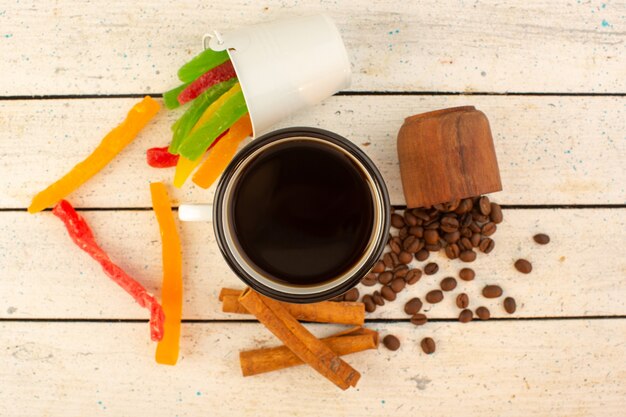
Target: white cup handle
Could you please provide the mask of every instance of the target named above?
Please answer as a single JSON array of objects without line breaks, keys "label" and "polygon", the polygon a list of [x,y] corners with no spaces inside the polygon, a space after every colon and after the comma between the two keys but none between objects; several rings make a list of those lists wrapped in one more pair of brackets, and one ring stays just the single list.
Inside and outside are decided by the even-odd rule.
[{"label": "white cup handle", "polygon": [[200,204],[188,205],[190,204],[184,204],[179,206],[178,214],[179,220],[186,222],[212,221],[213,207],[212,205]]}]

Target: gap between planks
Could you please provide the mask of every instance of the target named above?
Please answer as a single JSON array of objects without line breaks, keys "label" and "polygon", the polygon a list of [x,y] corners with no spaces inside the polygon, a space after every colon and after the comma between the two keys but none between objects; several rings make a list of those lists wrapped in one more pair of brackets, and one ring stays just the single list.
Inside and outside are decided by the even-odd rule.
[{"label": "gap between planks", "polygon": [[[538,317],[495,317],[488,320],[481,320],[474,318],[470,323],[461,323],[457,318],[439,318],[429,319],[427,323],[452,323],[467,324],[484,323],[490,321],[512,322],[529,321],[554,321],[577,320],[617,320],[626,319],[626,315],[599,315],[595,316],[560,316]],[[138,323],[148,323],[149,319],[102,319],[80,318],[0,318],[0,322],[35,323]],[[249,319],[182,319],[182,323],[210,324],[245,323],[259,323],[256,319],[251,318]],[[411,319],[375,318],[365,318],[365,324],[388,323],[409,323]],[[306,324],[319,324],[314,322],[301,321]]]},{"label": "gap between planks", "polygon": [[[579,92],[575,93],[567,92],[491,92],[487,91],[477,92],[453,91],[339,91],[333,96],[448,96],[505,96],[552,97],[625,97],[626,93],[616,92],[594,93],[596,92]],[[64,94],[42,95],[24,95],[0,96],[0,101],[23,100],[69,100],[92,99],[108,99],[141,98],[148,96],[162,99],[163,93],[147,93],[92,94]]]},{"label": "gap between planks", "polygon": [[[550,205],[501,205],[501,209],[518,210],[530,210],[553,209],[575,210],[582,209],[619,209],[626,208],[626,204],[602,204],[560,205],[556,204]],[[152,211],[153,207],[88,207],[84,208],[80,207],[75,207],[76,211],[88,212],[93,211]],[[28,208],[0,208],[0,212],[26,212]],[[405,210],[407,206],[403,205],[391,205],[396,210]],[[172,211],[178,211],[178,206],[172,206]],[[47,208],[41,211],[51,211],[51,208]]]}]

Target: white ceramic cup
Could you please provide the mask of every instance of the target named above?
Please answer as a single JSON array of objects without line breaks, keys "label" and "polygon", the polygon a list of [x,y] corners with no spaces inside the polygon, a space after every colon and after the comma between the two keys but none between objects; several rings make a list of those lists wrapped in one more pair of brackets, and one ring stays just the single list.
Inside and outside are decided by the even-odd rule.
[{"label": "white ceramic cup", "polygon": [[339,31],[331,19],[323,13],[310,16],[296,17],[248,26],[230,31],[218,32],[205,35],[209,47],[216,51],[226,50],[232,62],[248,108],[253,128],[253,137],[257,137],[269,129],[272,125],[299,110],[316,104],[340,90],[349,87],[351,78],[350,62]]}]

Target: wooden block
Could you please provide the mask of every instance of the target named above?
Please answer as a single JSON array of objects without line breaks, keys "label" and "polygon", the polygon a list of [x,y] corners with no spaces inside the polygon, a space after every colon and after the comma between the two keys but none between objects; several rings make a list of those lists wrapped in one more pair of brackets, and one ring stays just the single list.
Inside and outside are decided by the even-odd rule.
[{"label": "wooden block", "polygon": [[398,153],[402,184],[408,208],[428,206],[449,201],[500,191],[502,187],[490,126],[486,116],[471,105],[440,110],[407,117],[398,134]]}]

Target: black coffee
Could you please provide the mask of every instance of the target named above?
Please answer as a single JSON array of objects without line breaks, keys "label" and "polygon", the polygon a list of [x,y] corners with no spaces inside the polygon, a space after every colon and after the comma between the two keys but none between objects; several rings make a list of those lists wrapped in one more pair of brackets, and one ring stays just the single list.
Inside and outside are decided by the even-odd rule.
[{"label": "black coffee", "polygon": [[361,171],[350,158],[329,145],[307,140],[293,140],[273,145],[250,163],[242,174],[234,191],[232,214],[235,239],[249,262],[273,280],[291,285],[313,285],[335,278],[355,264],[363,254],[370,238],[373,227],[373,202],[369,187]]}]

